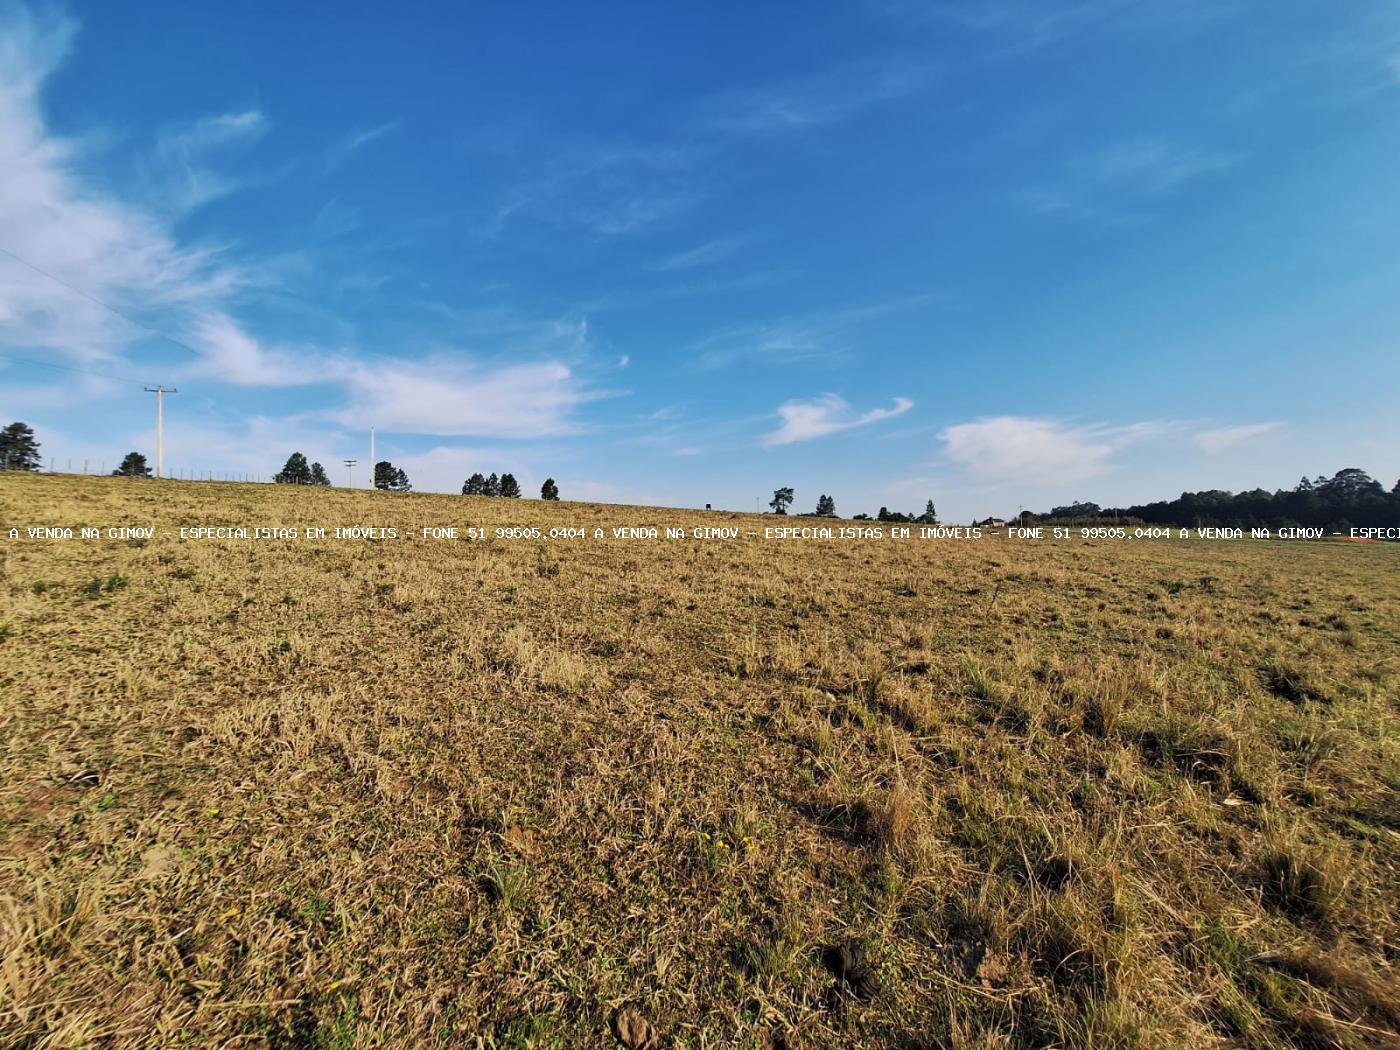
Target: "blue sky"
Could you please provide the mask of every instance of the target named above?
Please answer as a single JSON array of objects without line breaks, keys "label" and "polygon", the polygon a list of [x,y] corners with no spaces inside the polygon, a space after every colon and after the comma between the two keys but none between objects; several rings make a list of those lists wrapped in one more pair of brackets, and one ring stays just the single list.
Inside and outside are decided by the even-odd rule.
[{"label": "blue sky", "polygon": [[514,471],[530,495],[552,474],[566,498],[746,509],[781,484],[796,488],[798,510],[830,492],[842,514],[936,503],[947,520],[1090,498],[1104,504],[1174,496],[1184,488],[1290,486],[1300,477],[1357,465],[1392,485],[1400,471],[1400,249],[1400,13],[1387,3],[1107,0],[781,4],[337,5],[83,4],[32,7],[0,0],[0,416],[32,422],[48,456],[112,465],[128,448],[154,452],[154,405],[142,384],[179,387],[167,404],[167,463],[175,469],[270,474],[296,448],[328,465],[368,456],[367,428],[420,489],[456,491],[469,472]]}]

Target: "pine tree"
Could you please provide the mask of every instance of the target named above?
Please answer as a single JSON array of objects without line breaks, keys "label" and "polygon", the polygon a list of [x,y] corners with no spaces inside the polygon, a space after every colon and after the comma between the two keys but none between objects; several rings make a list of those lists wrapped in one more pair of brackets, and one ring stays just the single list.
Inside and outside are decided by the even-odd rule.
[{"label": "pine tree", "polygon": [[112,472],[113,476],[150,477],[152,472],[147,465],[146,457],[138,452],[133,451],[126,454],[119,467]]},{"label": "pine tree", "polygon": [[35,441],[33,429],[24,423],[16,421],[10,424],[0,431],[0,469],[38,471],[40,467],[39,444]]},{"label": "pine tree", "polygon": [[543,484],[541,490],[541,499],[547,501],[558,501],[560,498],[558,487],[553,478],[547,478]]},{"label": "pine tree", "polygon": [[792,503],[794,496],[794,490],[790,487],[775,489],[773,498],[769,505],[774,514],[786,514],[788,505]]},{"label": "pine tree", "polygon": [[816,516],[829,517],[834,517],[836,513],[834,498],[825,494],[820,495],[816,505],[815,512]]},{"label": "pine tree", "polygon": [[410,491],[411,487],[408,477],[402,469],[394,467],[392,463],[386,460],[374,464],[374,485],[377,489],[389,491]]},{"label": "pine tree", "polygon": [[519,485],[513,474],[505,473],[500,477],[500,496],[506,498],[519,498],[521,495],[521,490]]},{"label": "pine tree", "polygon": [[306,457],[300,452],[294,452],[289,458],[280,472],[274,475],[274,482],[281,484],[312,484],[312,473]]},{"label": "pine tree", "polygon": [[924,511],[917,519],[920,523],[932,525],[937,523],[936,511],[934,503],[931,499],[928,500]]},{"label": "pine tree", "polygon": [[486,479],[480,472],[473,473],[463,484],[462,489],[462,495],[485,495],[486,485]]},{"label": "pine tree", "polygon": [[310,485],[329,487],[331,483],[321,463],[317,462],[312,462],[310,470]]},{"label": "pine tree", "polygon": [[486,479],[483,494],[487,496],[496,497],[501,495],[501,489],[500,480],[494,472]]}]

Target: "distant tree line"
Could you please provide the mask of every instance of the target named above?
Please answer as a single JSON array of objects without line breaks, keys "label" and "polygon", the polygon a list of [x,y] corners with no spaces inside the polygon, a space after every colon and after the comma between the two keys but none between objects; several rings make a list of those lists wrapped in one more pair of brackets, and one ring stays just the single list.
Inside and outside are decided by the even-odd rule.
[{"label": "distant tree line", "polygon": [[463,495],[472,495],[509,498],[519,498],[521,494],[520,486],[513,474],[507,473],[498,476],[495,472],[485,477],[479,472],[473,474],[464,481],[461,491]]},{"label": "distant tree line", "polygon": [[[1010,516],[1028,522],[1101,522],[1106,519],[1154,525],[1253,528],[1311,527],[1343,532],[1349,529],[1391,526],[1400,520],[1400,480],[1389,491],[1360,468],[1344,468],[1332,476],[1303,477],[1294,489],[1270,491],[1260,488],[1237,493],[1224,490],[1184,492],[1177,499],[1123,507],[1102,507],[1095,502],[1080,501],[1054,507],[1050,511]],[[0,430],[0,470],[39,471],[42,463],[33,427],[16,420]],[[273,480],[277,483],[324,487],[332,484],[323,466],[298,451],[291,454]],[[462,494],[519,498],[522,490],[513,474],[473,474],[463,483]],[[386,460],[373,464],[373,484],[380,490],[406,492],[413,488],[405,471]],[[903,513],[881,506],[875,520],[894,523],[938,524],[934,503],[930,498],[921,514]],[[112,475],[131,477],[151,477],[151,470],[143,453],[128,452]],[[787,485],[774,490],[769,506],[773,514],[788,515],[796,491]],[[837,517],[835,498],[823,492],[806,516]],[[545,479],[539,497],[547,502],[560,500],[559,488],[553,477]],[[871,520],[869,515],[861,513],[851,520]]]},{"label": "distant tree line", "polygon": [[[911,523],[938,524],[934,502],[930,499],[926,504],[924,512],[918,515],[893,512],[882,506],[875,520],[894,523],[902,522]],[[775,490],[769,505],[774,514],[787,515],[789,506],[794,502],[795,494],[793,487],[783,487]],[[814,511],[801,516],[809,516],[835,518],[837,514],[834,497],[822,493],[818,498]],[[853,520],[871,520],[870,515],[862,513],[854,515]]]},{"label": "distant tree line", "polygon": [[1093,502],[1078,502],[1053,508],[1049,513],[1025,515],[1027,521],[1100,521],[1107,518],[1130,519],[1146,524],[1165,524],[1193,527],[1276,528],[1297,526],[1318,527],[1333,531],[1393,525],[1400,517],[1400,481],[1388,492],[1362,469],[1346,468],[1329,477],[1303,478],[1294,489],[1270,492],[1261,488],[1237,493],[1219,490],[1182,493],[1177,499],[1118,508],[1103,508]]}]

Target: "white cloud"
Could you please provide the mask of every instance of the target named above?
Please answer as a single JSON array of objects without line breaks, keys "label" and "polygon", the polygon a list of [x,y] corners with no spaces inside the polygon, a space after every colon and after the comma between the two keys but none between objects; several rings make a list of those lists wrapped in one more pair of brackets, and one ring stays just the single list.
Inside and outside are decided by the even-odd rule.
[{"label": "white cloud", "polygon": [[[19,352],[55,351],[80,366],[102,365],[108,372],[135,372],[122,355],[163,330],[192,352],[193,360],[181,369],[165,365],[163,379],[175,372],[245,387],[278,387],[325,382],[340,388],[340,407],[305,417],[404,432],[532,437],[573,431],[572,410],[601,393],[586,390],[575,371],[552,358],[576,358],[587,351],[587,320],[525,324],[519,320],[480,339],[515,355],[512,365],[485,365],[461,354],[420,361],[377,362],[349,350],[330,354],[312,347],[270,343],[248,319],[246,297],[235,312],[233,294],[257,292],[257,285],[222,255],[186,247],[177,239],[174,213],[206,202],[236,186],[210,166],[225,150],[255,142],[270,123],[257,109],[212,116],[166,131],[160,138],[148,173],[167,198],[159,212],[97,189],[80,177],[81,143],[56,138],[46,127],[39,99],[45,82],[67,56],[76,26],[69,20],[35,16],[22,6],[0,9],[0,228],[4,252],[0,256],[0,346]],[[24,391],[33,405],[70,403],[75,394],[104,392],[99,383],[67,383],[62,397],[47,397],[43,388]],[[391,126],[381,126],[347,140],[351,150],[389,133]]]},{"label": "white cloud", "polygon": [[1160,424],[1142,423],[1121,427],[1097,426],[1074,426],[1051,420],[1004,416],[951,426],[939,434],[946,456],[981,481],[1013,481],[1025,483],[1046,483],[1080,480],[1104,474],[1111,469],[1111,456],[1121,447],[1160,431]]},{"label": "white cloud", "polygon": [[1281,425],[1278,421],[1243,425],[1209,430],[1198,433],[1192,437],[1193,443],[1207,454],[1213,455],[1242,442],[1279,429]]},{"label": "white cloud", "polygon": [[783,422],[777,430],[765,436],[762,443],[767,446],[781,445],[818,438],[837,432],[864,426],[903,414],[913,407],[913,402],[907,398],[896,397],[892,408],[874,409],[859,415],[854,415],[850,405],[837,395],[829,393],[808,401],[793,400],[780,405],[776,412]]},{"label": "white cloud", "polygon": [[180,248],[152,216],[84,186],[75,172],[81,144],[51,136],[44,124],[38,96],[43,84],[67,53],[75,28],[68,20],[35,18],[23,8],[13,8],[0,29],[0,223],[7,255],[0,259],[0,343],[17,347],[53,350],[87,363],[116,358],[122,349],[148,334],[101,304],[121,305],[133,295],[152,306],[186,303],[225,292],[239,281],[232,269],[211,269],[208,253]]},{"label": "white cloud", "polygon": [[191,344],[204,356],[204,362],[196,368],[196,372],[215,376],[225,381],[244,386],[291,386],[337,379],[338,368],[328,369],[327,364],[313,351],[267,347],[246,332],[233,318],[219,311],[213,311],[196,318]]},{"label": "white cloud", "polygon": [[625,354],[619,357],[616,363],[616,367],[620,369],[628,367],[630,363],[630,356]]},{"label": "white cloud", "polygon": [[327,417],[350,426],[366,428],[372,425],[387,431],[423,434],[536,438],[571,433],[578,429],[569,416],[577,406],[604,394],[587,390],[566,364],[548,361],[486,369],[466,359],[439,356],[428,360],[358,361],[345,363],[344,378],[350,389],[351,406],[327,413]]}]

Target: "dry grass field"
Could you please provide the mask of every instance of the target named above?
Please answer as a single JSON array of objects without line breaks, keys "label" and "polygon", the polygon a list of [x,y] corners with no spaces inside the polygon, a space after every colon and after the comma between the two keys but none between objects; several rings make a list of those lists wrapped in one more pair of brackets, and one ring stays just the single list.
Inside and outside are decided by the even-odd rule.
[{"label": "dry grass field", "polygon": [[0,525],[389,525],[409,535],[395,541],[8,541],[0,534],[0,1037],[1,1046],[611,1047],[786,1047],[1400,1047],[1400,749],[1400,546],[1329,543],[983,542],[421,541],[425,525],[748,525],[752,516],[338,490],[11,475],[0,477]]}]

